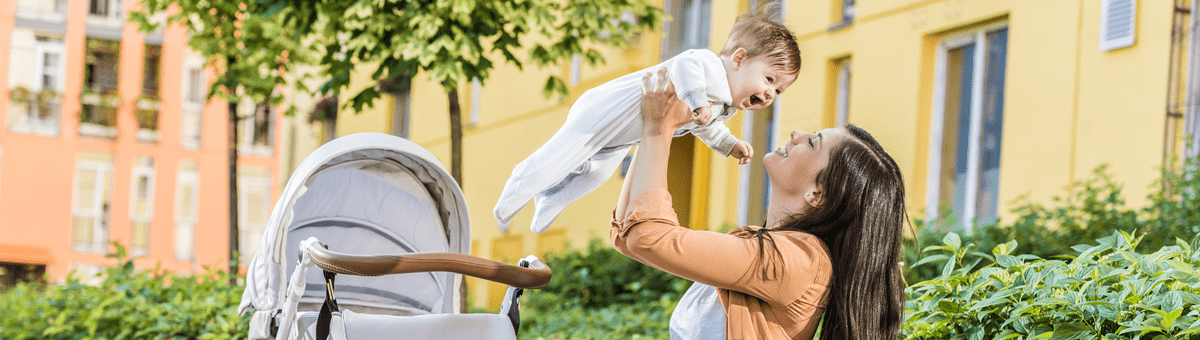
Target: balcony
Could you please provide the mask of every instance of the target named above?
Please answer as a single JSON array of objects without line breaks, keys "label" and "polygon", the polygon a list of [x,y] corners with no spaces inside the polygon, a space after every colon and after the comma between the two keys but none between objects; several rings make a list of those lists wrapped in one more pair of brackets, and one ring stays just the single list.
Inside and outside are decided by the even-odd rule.
[{"label": "balcony", "polygon": [[80,123],[79,128],[79,133],[84,136],[104,138],[115,138],[117,130],[115,126],[117,109],[120,105],[120,99],[115,91],[103,94],[92,92],[85,90],[84,94],[80,98],[82,106],[79,116]]},{"label": "balcony", "polygon": [[66,11],[69,0],[17,0],[16,15],[16,26],[21,27],[37,29],[40,31],[47,31],[59,33],[65,32]]},{"label": "balcony", "polygon": [[11,132],[47,136],[56,136],[60,134],[61,94],[55,91],[47,90],[35,92],[23,87],[10,88],[9,121],[8,127]]},{"label": "balcony", "polygon": [[105,138],[114,138],[116,134],[116,112],[121,103],[117,90],[118,71],[117,67],[119,42],[112,40],[89,38],[86,43],[84,88],[80,99],[82,107],[79,113],[80,124],[79,133],[85,136]]}]

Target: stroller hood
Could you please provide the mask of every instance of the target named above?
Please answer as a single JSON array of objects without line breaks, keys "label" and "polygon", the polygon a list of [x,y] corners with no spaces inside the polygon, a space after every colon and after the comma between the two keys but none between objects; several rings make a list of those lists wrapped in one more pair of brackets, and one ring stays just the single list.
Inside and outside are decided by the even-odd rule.
[{"label": "stroller hood", "polygon": [[[290,178],[273,210],[259,247],[247,269],[246,286],[239,308],[239,313],[276,311],[284,299],[288,275],[297,266],[299,242],[309,237],[319,237],[331,250],[364,255],[429,252],[454,252],[468,254],[470,247],[469,212],[459,186],[433,155],[413,142],[395,136],[378,133],[359,133],[336,139],[318,148],[302,162]],[[377,278],[337,277],[337,296],[339,303],[395,312],[401,314],[428,314],[457,313],[461,275],[445,272],[428,272],[393,275]],[[312,272],[300,302],[319,304],[325,297],[325,286],[319,272]]]}]

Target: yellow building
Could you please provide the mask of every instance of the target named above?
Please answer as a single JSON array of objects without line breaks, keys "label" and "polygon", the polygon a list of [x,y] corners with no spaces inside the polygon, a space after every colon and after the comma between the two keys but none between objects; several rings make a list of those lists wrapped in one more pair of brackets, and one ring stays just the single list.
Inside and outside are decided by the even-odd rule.
[{"label": "yellow building", "polygon": [[[1178,93],[1168,93],[1173,47],[1171,29],[1179,20],[1170,1],[1096,0],[882,0],[857,4],[852,0],[785,0],[773,10],[796,33],[805,61],[798,79],[770,110],[742,112],[726,123],[736,135],[753,143],[757,157],[775,148],[793,128],[809,131],[850,122],[870,130],[902,167],[906,180],[911,215],[922,219],[930,207],[951,206],[960,219],[986,221],[1006,217],[1012,200],[1022,194],[1043,203],[1101,163],[1108,163],[1134,204],[1139,205],[1167,155],[1179,148],[1179,120],[1166,113],[1178,105]],[[547,140],[563,124],[569,106],[583,91],[624,74],[656,64],[686,48],[720,49],[736,16],[758,5],[746,0],[665,0],[664,8],[677,19],[662,31],[642,34],[628,50],[604,51],[609,63],[599,68],[580,67],[578,61],[556,69],[519,71],[507,64],[495,70],[485,84],[464,83],[459,90],[464,123],[464,189],[472,214],[474,254],[507,261],[531,253],[540,255],[564,245],[585,246],[590,239],[607,237],[608,221],[622,178],[619,172],[599,189],[569,207],[544,234],[528,232],[533,210],[529,205],[514,218],[512,231],[502,235],[490,213],[512,168]],[[743,167],[716,154],[690,136],[675,142],[672,163],[688,165],[691,171],[675,166],[670,183],[683,224],[692,228],[718,230],[762,221],[767,190],[759,160]],[[432,151],[448,168],[450,146],[445,92],[419,74],[406,92],[386,96],[372,110],[338,116],[335,135],[372,131],[403,135]],[[561,101],[542,97],[541,84],[552,73],[569,80],[571,97]],[[501,286],[470,285],[474,305],[497,307]],[[373,86],[365,67],[357,86]]]}]

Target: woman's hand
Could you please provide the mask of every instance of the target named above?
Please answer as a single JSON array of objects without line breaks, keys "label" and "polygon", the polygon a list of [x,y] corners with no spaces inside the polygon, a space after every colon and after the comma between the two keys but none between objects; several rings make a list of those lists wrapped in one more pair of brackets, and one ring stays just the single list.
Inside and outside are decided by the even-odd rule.
[{"label": "woman's hand", "polygon": [[688,108],[679,101],[676,95],[674,87],[666,76],[667,68],[661,68],[657,72],[645,74],[642,78],[643,99],[641,105],[641,112],[643,120],[644,136],[672,135],[676,129],[692,121],[692,115]]}]

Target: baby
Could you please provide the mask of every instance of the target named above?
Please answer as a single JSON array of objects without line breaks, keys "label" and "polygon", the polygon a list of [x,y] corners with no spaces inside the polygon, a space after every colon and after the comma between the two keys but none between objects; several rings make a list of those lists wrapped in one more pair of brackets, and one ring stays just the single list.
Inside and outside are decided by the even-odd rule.
[{"label": "baby", "polygon": [[723,123],[739,110],[756,110],[765,108],[796,79],[801,63],[800,53],[792,31],[759,15],[743,14],[738,18],[719,56],[708,50],[701,49],[689,50],[655,66],[620,77],[585,92],[571,107],[564,125],[541,147],[514,168],[494,209],[494,215],[502,230],[507,231],[510,220],[530,199],[534,199],[536,209],[530,230],[540,234],[570,204],[600,186],[622,162],[630,147],[639,143],[642,130],[640,114],[642,95],[642,77],[649,72],[665,68],[679,99],[693,111],[693,121],[675,131],[674,136],[695,135],[708,146],[726,156],[738,159],[739,164],[746,164],[754,153],[750,144],[733,136]]}]

